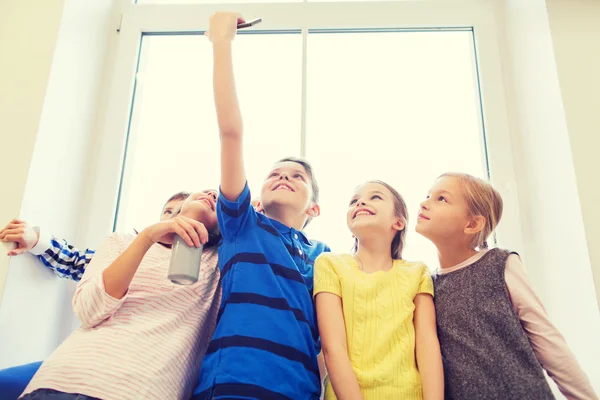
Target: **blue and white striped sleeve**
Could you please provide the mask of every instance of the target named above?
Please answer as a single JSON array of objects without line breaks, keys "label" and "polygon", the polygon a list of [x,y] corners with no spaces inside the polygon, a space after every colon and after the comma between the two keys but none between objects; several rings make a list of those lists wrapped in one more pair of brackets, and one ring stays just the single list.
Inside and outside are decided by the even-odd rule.
[{"label": "blue and white striped sleeve", "polygon": [[37,255],[44,265],[54,271],[56,275],[62,278],[71,279],[75,281],[79,281],[83,275],[87,266],[95,253],[95,250],[89,248],[82,251],[75,247],[69,244],[64,239],[58,239],[53,236],[46,234],[42,231],[39,236],[39,240],[35,247],[30,250],[32,254]]}]

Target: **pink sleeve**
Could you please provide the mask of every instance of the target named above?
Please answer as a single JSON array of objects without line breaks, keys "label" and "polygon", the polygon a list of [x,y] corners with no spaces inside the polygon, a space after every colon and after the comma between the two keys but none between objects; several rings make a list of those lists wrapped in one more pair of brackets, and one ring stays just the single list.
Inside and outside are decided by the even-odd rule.
[{"label": "pink sleeve", "polygon": [[542,304],[530,284],[523,265],[519,257],[513,254],[509,256],[506,263],[505,276],[506,285],[515,311],[519,318],[534,351],[541,365],[555,382],[562,393],[569,400],[583,400],[598,399],[585,373],[581,368],[562,335],[550,321]]},{"label": "pink sleeve", "polygon": [[102,272],[118,258],[122,252],[122,241],[118,234],[112,234],[95,253],[82,278],[77,287],[72,301],[74,312],[81,322],[83,328],[92,328],[100,324],[112,316],[120,307],[123,303],[127,295],[120,299],[116,299],[107,294],[104,287],[103,276]]}]

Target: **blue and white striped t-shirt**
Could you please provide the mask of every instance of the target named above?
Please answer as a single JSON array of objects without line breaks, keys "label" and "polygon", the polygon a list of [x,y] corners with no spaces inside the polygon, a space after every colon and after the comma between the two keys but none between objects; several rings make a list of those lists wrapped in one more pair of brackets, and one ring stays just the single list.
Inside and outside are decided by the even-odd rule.
[{"label": "blue and white striped t-shirt", "polygon": [[312,295],[314,261],[318,255],[330,250],[324,243],[308,240],[302,232],[284,225],[255,211],[251,205],[251,196],[247,184],[237,201],[231,202],[221,195],[218,201],[217,211],[223,242],[219,249],[219,265],[221,270],[222,298],[216,330],[202,365],[199,384],[193,399],[318,399],[321,391],[317,356],[321,350]]}]

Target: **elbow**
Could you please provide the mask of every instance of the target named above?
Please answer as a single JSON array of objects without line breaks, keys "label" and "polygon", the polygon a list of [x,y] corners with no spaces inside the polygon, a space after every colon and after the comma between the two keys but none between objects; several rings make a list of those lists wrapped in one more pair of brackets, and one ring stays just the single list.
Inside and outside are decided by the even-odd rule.
[{"label": "elbow", "polygon": [[80,327],[84,329],[90,329],[96,327],[100,322],[90,317],[88,313],[86,313],[74,304],[74,308],[73,306],[75,316],[77,317],[81,324]]},{"label": "elbow", "polygon": [[75,315],[81,323],[80,327],[84,329],[90,329],[95,328],[104,322],[108,317],[103,318],[92,314],[89,310],[85,310],[79,307],[74,304],[74,313]]},{"label": "elbow", "polygon": [[332,345],[328,346],[324,345],[322,349],[323,354],[326,364],[334,362],[345,356],[347,359],[347,350],[345,346],[338,345]]},{"label": "elbow", "polygon": [[82,287],[81,284],[76,291],[72,301],[72,307],[75,315],[81,323],[81,328],[88,329],[95,328],[111,316],[106,314],[101,305],[94,301],[89,295],[86,290],[81,291]]},{"label": "elbow", "polygon": [[220,128],[220,133],[221,141],[241,141],[242,135],[242,128],[233,124],[223,124]]}]

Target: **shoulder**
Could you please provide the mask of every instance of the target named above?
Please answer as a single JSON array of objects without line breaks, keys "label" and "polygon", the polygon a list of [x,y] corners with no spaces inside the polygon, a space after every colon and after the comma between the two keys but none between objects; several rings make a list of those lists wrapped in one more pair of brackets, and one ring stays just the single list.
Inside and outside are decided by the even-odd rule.
[{"label": "shoulder", "polygon": [[327,252],[319,255],[316,260],[315,264],[328,265],[338,267],[349,266],[352,259],[352,255],[343,253],[337,253]]},{"label": "shoulder", "polygon": [[113,232],[104,239],[100,248],[102,253],[106,254],[113,253],[121,253],[126,248],[134,241],[138,234],[117,232]]},{"label": "shoulder", "polygon": [[113,232],[108,236],[106,240],[116,242],[122,245],[127,245],[134,241],[137,238],[138,234],[136,233]]},{"label": "shoulder", "polygon": [[520,263],[520,258],[519,254],[515,252],[508,249],[500,248],[491,248],[487,253],[482,259],[487,258],[492,264],[504,267],[507,264],[511,262],[516,262]]},{"label": "shoulder", "polygon": [[310,246],[312,250],[312,251],[316,252],[320,254],[325,253],[330,253],[331,251],[328,245],[323,242],[316,240],[309,240]]},{"label": "shoulder", "polygon": [[507,258],[512,255],[514,255],[518,256],[518,253],[509,249],[499,248],[493,248],[488,250],[488,255],[491,255],[497,257],[503,257]]},{"label": "shoulder", "polygon": [[421,274],[427,273],[430,274],[430,270],[424,262],[420,261],[397,260],[394,262],[398,262],[402,269],[415,272]]}]

